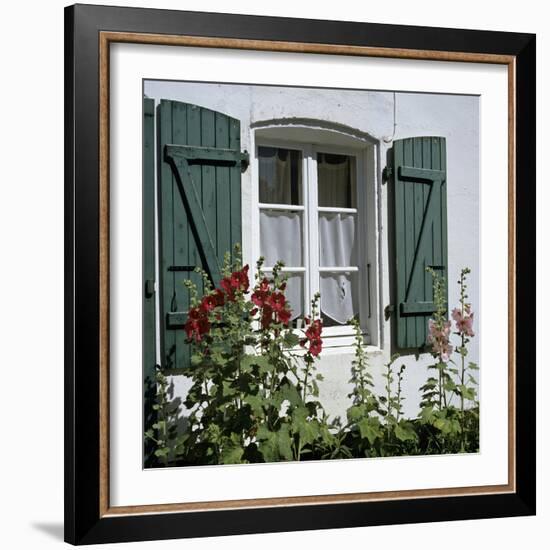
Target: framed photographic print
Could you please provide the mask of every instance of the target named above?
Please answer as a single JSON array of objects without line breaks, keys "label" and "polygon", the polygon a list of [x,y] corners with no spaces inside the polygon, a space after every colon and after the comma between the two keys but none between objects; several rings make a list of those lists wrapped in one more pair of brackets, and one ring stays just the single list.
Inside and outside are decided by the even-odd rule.
[{"label": "framed photographic print", "polygon": [[525,515],[535,514],[535,382],[533,334],[535,294],[535,36],[526,34],[80,5],[66,8],[66,541],[81,544]]}]

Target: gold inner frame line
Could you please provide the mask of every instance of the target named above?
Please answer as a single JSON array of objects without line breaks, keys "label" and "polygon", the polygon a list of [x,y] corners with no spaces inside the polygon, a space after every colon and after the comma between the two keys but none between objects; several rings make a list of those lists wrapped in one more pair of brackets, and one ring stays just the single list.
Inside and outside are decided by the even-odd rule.
[{"label": "gold inner frame line", "polygon": [[[516,489],[516,470],[515,466],[516,446],[516,352],[515,329],[516,250],[515,235],[516,218],[515,205],[516,181],[515,158],[515,121],[516,57],[508,55],[342,45],[192,36],[102,31],[99,35],[99,120],[99,242],[100,325],[99,329],[100,409],[99,423],[100,433],[100,469],[99,506],[100,517],[130,515],[289,506],[331,504],[420,498],[514,493]],[[508,362],[508,484],[499,485],[341,494],[232,500],[209,502],[177,503],[111,507],[109,497],[109,268],[109,93],[110,71],[109,55],[111,43],[125,43],[283,52],[444,61],[501,64],[508,67],[508,335],[509,339]]]}]

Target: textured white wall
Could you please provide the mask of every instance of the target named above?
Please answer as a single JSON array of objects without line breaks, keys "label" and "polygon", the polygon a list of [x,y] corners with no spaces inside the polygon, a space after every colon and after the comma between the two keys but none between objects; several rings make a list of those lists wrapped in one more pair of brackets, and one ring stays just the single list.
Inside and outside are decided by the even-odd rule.
[{"label": "textured white wall", "polygon": [[[469,96],[381,92],[260,86],[146,81],[144,90],[146,95],[157,100],[169,99],[192,103],[225,113],[241,121],[242,148],[252,151],[253,146],[250,125],[262,121],[280,118],[312,118],[349,126],[372,136],[380,143],[380,171],[385,165],[386,153],[391,144],[383,141],[394,134],[394,100],[396,115],[395,139],[414,136],[443,136],[447,138],[449,289],[449,299],[451,307],[458,301],[458,285],[454,284],[463,266],[471,267],[469,294],[478,323],[479,315],[479,97]],[[320,386],[321,400],[330,415],[344,417],[349,401],[346,396],[350,391],[349,383],[352,349],[330,348],[324,352],[318,369],[326,379]],[[403,386],[405,415],[415,416],[418,410],[419,396],[418,388],[424,383],[431,357],[423,354],[418,360],[413,356],[401,356],[397,365],[403,364],[407,367]],[[380,228],[382,284],[381,307],[391,303],[388,270],[387,207],[387,186],[380,185],[381,214]],[[378,391],[383,391],[382,369],[390,354],[390,322],[382,322],[382,348],[371,353],[371,363]],[[254,237],[250,231],[251,203],[251,169],[243,175],[243,244],[245,255]],[[180,376],[173,378],[176,394],[184,396],[189,383]],[[478,338],[473,339],[470,359],[477,362],[479,354]],[[255,257],[247,260],[254,264]]]}]

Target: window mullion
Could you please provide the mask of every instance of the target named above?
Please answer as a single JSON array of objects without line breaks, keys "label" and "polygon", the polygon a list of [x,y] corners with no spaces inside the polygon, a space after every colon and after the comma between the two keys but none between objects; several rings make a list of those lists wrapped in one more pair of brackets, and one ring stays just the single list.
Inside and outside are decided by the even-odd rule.
[{"label": "window mullion", "polygon": [[314,294],[319,291],[320,286],[319,277],[319,251],[318,208],[318,190],[317,167],[317,160],[314,147],[309,147],[307,152],[308,164],[308,184],[309,193],[307,206],[309,222],[308,226],[309,236],[309,272],[310,286],[309,299],[311,300]]}]

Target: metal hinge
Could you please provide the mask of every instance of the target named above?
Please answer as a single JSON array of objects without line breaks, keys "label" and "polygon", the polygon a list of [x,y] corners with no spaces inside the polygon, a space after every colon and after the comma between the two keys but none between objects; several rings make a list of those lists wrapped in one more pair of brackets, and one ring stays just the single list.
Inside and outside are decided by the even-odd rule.
[{"label": "metal hinge", "polygon": [[384,309],[384,313],[385,319],[387,322],[390,318],[392,313],[394,312],[395,308],[393,304],[388,304]]},{"label": "metal hinge", "polygon": [[382,174],[382,183],[386,183],[392,178],[393,174],[393,170],[391,166],[387,166],[383,169]]},{"label": "metal hinge", "polygon": [[154,295],[155,289],[155,281],[149,279],[145,281],[145,294],[146,298],[150,298]]}]

